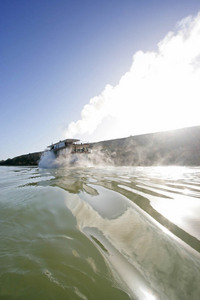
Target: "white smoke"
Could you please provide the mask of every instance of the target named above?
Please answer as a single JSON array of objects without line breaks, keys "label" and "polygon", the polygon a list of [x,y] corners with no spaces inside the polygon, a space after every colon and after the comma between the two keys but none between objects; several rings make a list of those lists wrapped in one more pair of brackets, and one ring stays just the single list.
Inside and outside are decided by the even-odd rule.
[{"label": "white smoke", "polygon": [[89,154],[85,153],[78,153],[73,154],[71,153],[66,149],[62,152],[59,153],[59,155],[55,155],[52,151],[45,151],[41,157],[39,163],[39,168],[45,169],[48,168],[60,168],[83,167],[92,167],[111,166],[115,164],[108,153],[102,151],[101,147],[100,147],[95,146]]},{"label": "white smoke", "polygon": [[55,154],[51,151],[45,151],[42,155],[39,162],[39,168],[54,168],[58,167],[58,164],[57,163]]},{"label": "white smoke", "polygon": [[92,98],[87,105],[85,105],[81,113],[81,119],[75,122],[70,123],[65,133],[66,137],[79,137],[93,141],[112,138],[122,137],[130,135],[178,128],[196,125],[200,124],[199,118],[200,80],[200,13],[195,17],[188,17],[179,22],[177,28],[176,32],[169,32],[158,44],[158,48],[157,52],[147,52],[139,51],[134,54],[132,66],[128,72],[121,77],[119,84],[115,86],[107,85],[100,95]]}]

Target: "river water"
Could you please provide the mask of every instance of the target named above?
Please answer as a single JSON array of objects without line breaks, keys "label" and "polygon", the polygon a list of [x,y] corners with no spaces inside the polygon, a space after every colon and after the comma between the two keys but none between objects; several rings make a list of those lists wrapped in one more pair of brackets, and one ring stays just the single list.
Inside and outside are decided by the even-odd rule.
[{"label": "river water", "polygon": [[167,299],[196,300],[200,298],[200,168],[176,167],[117,167],[40,169],[36,167],[0,167],[0,299],[59,299],[96,299],[133,299],[146,300]]}]

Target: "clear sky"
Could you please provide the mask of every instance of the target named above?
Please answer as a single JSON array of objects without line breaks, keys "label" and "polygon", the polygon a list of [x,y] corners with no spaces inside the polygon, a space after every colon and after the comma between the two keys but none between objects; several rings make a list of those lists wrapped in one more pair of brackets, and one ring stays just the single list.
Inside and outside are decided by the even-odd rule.
[{"label": "clear sky", "polygon": [[[149,126],[149,120],[147,116],[134,123],[130,122],[130,110],[135,111],[140,100],[140,106],[147,105],[132,91],[128,93],[130,86],[139,84],[143,90],[143,84],[129,71],[133,69],[138,75],[141,69],[140,61],[147,61],[144,73],[141,77],[146,79],[147,65],[156,65],[155,58],[147,53],[152,53],[166,56],[166,47],[158,50],[158,43],[163,40],[170,31],[177,32],[181,30],[177,24],[189,15],[196,16],[200,10],[200,0],[194,0],[91,0],[4,0],[0,0],[0,139],[0,160],[19,155],[43,150],[47,145],[67,137],[79,137],[89,141],[126,136],[155,130],[159,130],[159,126]],[[128,123],[123,126],[123,119],[118,119],[123,99],[128,109],[121,111]],[[124,82],[123,93],[119,83],[122,77]],[[173,122],[169,128],[184,125]],[[126,75],[134,79],[127,85]],[[181,25],[182,30],[188,26],[189,21]],[[165,122],[165,126],[161,126],[160,130],[168,129]],[[154,101],[154,111],[156,105],[163,106]],[[149,112],[150,103],[145,110]],[[169,41],[165,39],[161,46]],[[113,100],[108,104],[109,96]],[[116,101],[116,106],[113,98],[120,99]],[[199,54],[194,52],[195,58]],[[163,88],[163,81],[159,84]],[[91,112],[95,121],[91,119]],[[162,121],[158,116],[158,123]],[[130,94],[133,98],[129,101]],[[142,127],[142,123],[147,125]]]}]

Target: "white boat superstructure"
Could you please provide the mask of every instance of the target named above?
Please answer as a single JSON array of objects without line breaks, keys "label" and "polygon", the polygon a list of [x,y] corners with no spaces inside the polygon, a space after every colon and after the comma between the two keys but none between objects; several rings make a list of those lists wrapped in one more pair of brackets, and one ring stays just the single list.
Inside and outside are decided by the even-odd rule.
[{"label": "white boat superstructure", "polygon": [[63,140],[53,144],[53,142],[49,147],[48,145],[48,150],[54,152],[55,155],[57,156],[64,151],[68,153],[74,154],[77,153],[77,154],[82,153],[90,153],[90,144],[88,143],[80,143],[80,140],[76,139],[67,139]]}]

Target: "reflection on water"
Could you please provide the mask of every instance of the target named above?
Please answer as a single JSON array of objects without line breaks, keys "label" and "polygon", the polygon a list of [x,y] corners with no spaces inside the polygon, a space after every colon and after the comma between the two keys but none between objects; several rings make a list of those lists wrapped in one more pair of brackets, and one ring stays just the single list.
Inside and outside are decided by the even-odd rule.
[{"label": "reflection on water", "polygon": [[1,167],[0,172],[0,214],[1,234],[0,257],[1,261],[0,280],[0,296],[10,299],[16,295],[20,299],[91,299],[153,299],[200,299],[200,219],[200,168],[171,167],[105,168],[79,168],[38,170],[38,168],[11,168]]}]

